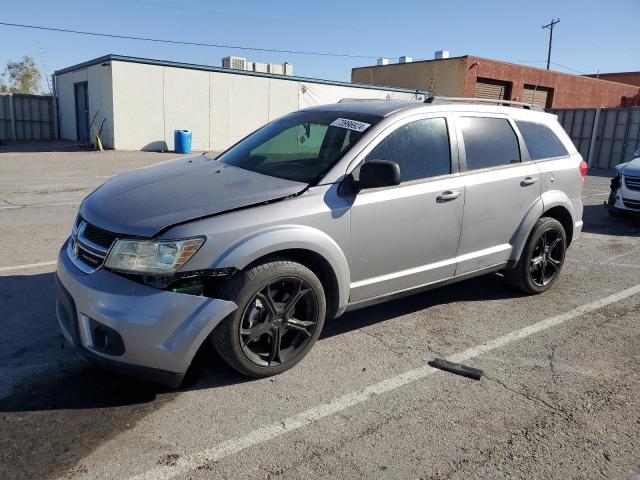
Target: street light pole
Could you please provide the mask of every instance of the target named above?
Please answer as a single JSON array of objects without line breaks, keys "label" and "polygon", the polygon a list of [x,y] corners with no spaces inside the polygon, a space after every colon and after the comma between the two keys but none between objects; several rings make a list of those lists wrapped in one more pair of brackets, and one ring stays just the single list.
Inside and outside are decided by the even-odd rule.
[{"label": "street light pole", "polygon": [[550,64],[552,45],[553,35],[553,31],[555,24],[559,23],[560,19],[554,20],[556,19],[552,19],[552,21],[548,24],[541,27],[542,29],[547,28],[549,28],[549,34],[548,53],[547,64],[546,69],[549,70],[550,68]]}]

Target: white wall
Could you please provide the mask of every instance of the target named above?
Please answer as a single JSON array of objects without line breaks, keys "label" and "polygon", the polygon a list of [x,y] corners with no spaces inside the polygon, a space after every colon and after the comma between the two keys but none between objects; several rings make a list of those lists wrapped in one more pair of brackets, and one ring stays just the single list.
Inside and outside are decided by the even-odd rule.
[{"label": "white wall", "polygon": [[336,102],[343,98],[413,98],[413,94],[374,89],[331,85],[280,78],[261,77],[113,60],[109,66],[96,65],[56,77],[60,111],[62,139],[76,139],[74,82],[89,81],[90,121],[98,111],[97,126],[106,118],[101,139],[106,147],[127,150],[173,150],[174,129],[187,129],[193,132],[192,149],[197,150],[223,150],[259,127],[285,114],[310,106]]},{"label": "white wall", "polygon": [[[93,121],[99,131],[102,124],[101,141],[106,148],[114,148],[113,112],[111,72],[111,66],[93,65],[93,66],[56,76],[56,90],[58,98],[58,110],[60,130],[60,138],[68,140],[78,140],[76,124],[75,94],[74,85],[81,82],[88,82],[89,122]],[[93,128],[91,128],[91,138],[93,138]]]}]

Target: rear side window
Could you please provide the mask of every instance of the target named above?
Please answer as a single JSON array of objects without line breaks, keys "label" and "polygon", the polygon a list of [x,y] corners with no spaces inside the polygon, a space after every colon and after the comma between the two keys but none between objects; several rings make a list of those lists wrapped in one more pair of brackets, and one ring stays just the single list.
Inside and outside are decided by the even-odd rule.
[{"label": "rear side window", "polygon": [[508,120],[499,118],[477,117],[461,117],[459,121],[461,125],[465,148],[467,169],[472,170],[507,165],[521,161],[518,139]]},{"label": "rear side window", "polygon": [[537,160],[556,157],[567,156],[568,152],[562,143],[550,128],[545,125],[538,123],[523,121],[516,121],[516,124],[521,133],[532,160]]},{"label": "rear side window", "polygon": [[400,168],[402,182],[415,180],[449,174],[451,170],[449,140],[447,127],[445,118],[429,118],[415,121],[402,126],[391,133],[375,147],[367,156],[365,161],[376,159],[396,161]]}]

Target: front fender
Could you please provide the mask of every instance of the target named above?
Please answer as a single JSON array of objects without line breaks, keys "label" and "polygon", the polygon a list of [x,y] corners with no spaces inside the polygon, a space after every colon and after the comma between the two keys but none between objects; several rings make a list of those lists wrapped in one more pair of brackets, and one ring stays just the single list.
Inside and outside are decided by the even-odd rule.
[{"label": "front fender", "polygon": [[280,225],[271,228],[256,232],[239,240],[221,254],[214,264],[214,268],[222,268],[233,267],[241,269],[260,258],[281,251],[291,249],[298,249],[307,250],[321,255],[329,264],[333,270],[338,284],[338,308],[344,307],[348,303],[349,295],[350,271],[346,257],[339,245],[329,236],[325,233],[312,227],[296,225]]}]

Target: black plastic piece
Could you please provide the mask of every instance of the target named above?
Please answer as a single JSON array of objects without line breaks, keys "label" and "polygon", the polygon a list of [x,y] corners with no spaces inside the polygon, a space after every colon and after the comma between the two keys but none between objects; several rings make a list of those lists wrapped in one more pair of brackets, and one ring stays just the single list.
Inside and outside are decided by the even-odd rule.
[{"label": "black plastic piece", "polygon": [[469,378],[479,381],[484,371],[474,368],[464,365],[452,362],[439,358],[435,358],[434,360],[428,363],[429,366],[452,373]]},{"label": "black plastic piece", "polygon": [[360,167],[359,178],[356,185],[358,189],[387,187],[400,184],[401,180],[401,175],[399,166],[396,162],[388,160],[379,160],[375,159],[366,162]]}]

